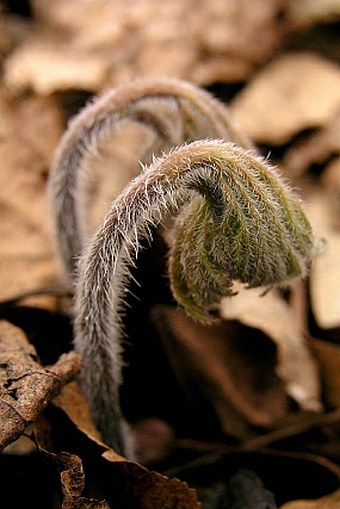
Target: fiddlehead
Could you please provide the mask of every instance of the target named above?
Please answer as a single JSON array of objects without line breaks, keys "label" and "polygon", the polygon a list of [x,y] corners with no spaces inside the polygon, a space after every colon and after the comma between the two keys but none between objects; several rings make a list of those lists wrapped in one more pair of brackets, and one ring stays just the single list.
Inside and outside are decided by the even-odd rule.
[{"label": "fiddlehead", "polygon": [[86,107],[72,120],[57,149],[50,173],[49,190],[53,221],[58,253],[68,282],[73,283],[76,261],[89,235],[88,228],[88,212],[90,197],[88,181],[101,153],[109,146],[114,146],[117,133],[126,123],[136,123],[144,128],[150,136],[141,161],[145,163],[150,162],[152,154],[159,154],[185,142],[203,138],[219,138],[231,141],[248,148],[252,146],[250,142],[235,126],[226,107],[207,92],[194,85],[179,80],[161,79],[152,79],[136,81],[106,92]]},{"label": "fiddlehead", "polygon": [[232,293],[232,281],[237,280],[252,287],[283,284],[291,279],[305,274],[313,254],[313,238],[311,228],[298,200],[269,165],[252,153],[233,144],[210,140],[185,145],[156,160],[130,183],[113,202],[111,208],[81,257],[76,288],[75,315],[75,347],[82,355],[84,364],[81,380],[82,386],[90,402],[96,422],[105,440],[119,452],[125,452],[124,437],[120,428],[120,413],[118,397],[118,388],[121,381],[121,321],[125,292],[129,277],[129,267],[135,264],[141,239],[151,239],[152,229],[170,215],[177,217],[173,233],[173,241],[169,259],[169,269],[171,285],[175,297],[188,313],[201,320],[211,321],[211,310],[221,297]]}]

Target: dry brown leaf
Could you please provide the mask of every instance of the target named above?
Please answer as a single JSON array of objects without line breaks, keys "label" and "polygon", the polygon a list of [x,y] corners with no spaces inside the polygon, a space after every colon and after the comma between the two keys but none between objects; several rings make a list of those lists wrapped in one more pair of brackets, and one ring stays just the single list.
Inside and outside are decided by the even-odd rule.
[{"label": "dry brown leaf", "polygon": [[1,90],[0,95],[0,212],[1,216],[0,229],[0,299],[10,298],[14,295],[42,286],[50,286],[56,284],[55,267],[49,224],[49,216],[46,192],[46,177],[54,150],[59,140],[62,130],[60,110],[53,99],[29,96],[19,98]]},{"label": "dry brown leaf", "polygon": [[167,477],[156,472],[149,471],[137,464],[131,463],[126,463],[126,472],[128,475],[130,484],[129,488],[139,502],[141,509],[200,509],[201,505],[197,499],[195,490],[188,487],[187,483],[181,481],[175,478],[170,479]]},{"label": "dry brown leaf", "polygon": [[63,410],[69,418],[77,427],[81,431],[86,434],[87,437],[98,444],[103,446],[107,449],[102,455],[111,461],[119,461],[124,460],[124,458],[105,446],[101,439],[100,434],[94,424],[88,404],[86,400],[79,389],[79,388],[76,382],[66,385],[60,395],[59,395],[53,400],[54,405]]},{"label": "dry brown leaf", "polygon": [[286,14],[289,20],[295,27],[300,29],[316,23],[323,23],[337,21],[340,15],[340,0],[298,0],[300,1],[292,0],[288,0],[286,10]]},{"label": "dry brown leaf", "polygon": [[325,246],[314,260],[310,276],[310,287],[312,310],[318,326],[325,329],[340,326],[340,302],[338,288],[338,283],[340,279],[338,257],[340,246],[340,224],[339,220],[340,204],[340,116],[338,110],[323,128],[290,147],[286,152],[282,165],[289,175],[298,176],[310,169],[314,165],[324,166],[320,176],[314,185],[310,182],[302,181],[304,195],[308,216],[313,225],[316,237],[324,242]]},{"label": "dry brown leaf", "polygon": [[1,61],[14,50],[17,45],[22,43],[25,39],[27,37],[30,26],[28,21],[15,15],[5,14],[2,11],[2,7],[0,4],[0,61]]},{"label": "dry brown leaf", "polygon": [[317,338],[309,338],[308,341],[313,352],[318,361],[323,389],[323,397],[326,405],[331,408],[340,408],[340,349],[339,345],[316,339]]},{"label": "dry brown leaf", "polygon": [[336,491],[319,499],[315,500],[299,500],[291,501],[280,506],[280,509],[338,509],[340,506],[340,490],[336,490]]},{"label": "dry brown leaf", "polygon": [[309,192],[308,197],[308,216],[313,226],[317,237],[325,240],[325,246],[321,253],[316,257],[313,263],[310,276],[310,285],[311,303],[314,316],[318,326],[325,329],[340,326],[340,299],[339,292],[340,270],[339,258],[340,246],[340,231],[336,227],[338,208],[338,199],[334,200],[331,194],[323,189],[322,186],[318,186],[313,192]]},{"label": "dry brown leaf", "polygon": [[83,497],[82,495],[85,485],[85,477],[81,460],[77,455],[65,452],[61,452],[57,454],[46,451],[43,451],[44,455],[48,457],[51,462],[55,463],[57,469],[60,473],[61,487],[63,495],[62,509],[110,509],[110,508],[106,501],[100,501]]},{"label": "dry brown leaf", "polygon": [[[177,478],[169,478],[157,472],[150,471],[145,467],[138,463],[126,460],[100,441],[97,431],[93,427],[92,421],[86,400],[81,394],[76,384],[64,387],[63,393],[54,400],[55,405],[64,412],[68,420],[67,427],[64,420],[60,420],[60,415],[54,413],[51,407],[48,416],[48,421],[44,420],[38,421],[35,433],[38,445],[47,452],[54,446],[50,439],[56,438],[59,447],[66,448],[63,444],[71,440],[73,451],[77,456],[65,455],[68,464],[65,469],[68,479],[63,478],[64,488],[74,497],[69,497],[70,502],[74,502],[74,506],[66,506],[72,508],[81,507],[83,482],[92,483],[99,487],[100,492],[108,490],[111,499],[117,500],[117,507],[129,507],[135,504],[142,509],[200,509],[201,506],[197,499],[196,491]],[[87,479],[89,464],[96,467],[95,478]],[[53,428],[53,433],[45,433],[49,425]],[[64,426],[68,429],[66,439]],[[51,457],[53,461],[60,456]],[[85,465],[83,474],[81,464]]]},{"label": "dry brown leaf", "polygon": [[231,111],[242,128],[255,143],[263,143],[278,145],[286,143],[294,136],[302,130],[323,126],[332,118],[340,103],[340,69],[338,65],[316,54],[305,52],[291,52],[281,54],[254,77],[237,96],[231,106]]},{"label": "dry brown leaf", "polygon": [[[246,450],[254,450],[266,447],[271,444],[290,437],[301,435],[309,430],[317,428],[321,429],[332,429],[333,433],[339,434],[340,400],[340,349],[339,345],[317,339],[306,334],[305,339],[317,362],[318,366],[322,390],[322,400],[325,406],[329,411],[317,414],[313,413],[297,415],[291,415],[282,426],[272,431],[270,431],[258,437],[252,438],[241,445]],[[320,444],[316,444],[315,452],[320,455]]]},{"label": "dry brown leaf", "polygon": [[210,326],[205,326],[191,319],[182,310],[164,306],[157,306],[152,313],[153,322],[158,329],[176,374],[181,378],[194,380],[199,385],[218,415],[223,431],[227,434],[241,438],[252,436],[251,425],[269,427],[286,415],[289,409],[289,402],[283,387],[275,373],[275,352],[266,341],[259,341],[255,345],[252,337],[253,331],[241,331],[237,325],[226,321]]},{"label": "dry brown leaf", "polygon": [[[339,201],[340,191],[340,156],[337,155],[326,167],[323,172],[321,176],[321,182],[325,187],[326,190],[332,198],[334,198]],[[335,223],[337,226],[338,224],[336,221]],[[340,145],[339,147],[339,153],[340,151]],[[340,136],[340,129],[339,134]]]},{"label": "dry brown leaf", "polygon": [[318,165],[323,165],[331,158],[340,153],[340,111],[336,113],[325,126],[316,132],[308,136],[289,147],[285,153],[281,166],[285,169],[290,176],[300,175],[307,171],[313,164]]},{"label": "dry brown leaf", "polygon": [[[171,448],[173,442],[174,436],[172,428],[162,420],[154,418],[147,418],[136,422],[131,425],[131,431],[133,438],[136,457],[142,464],[159,461],[165,458]],[[63,391],[53,400],[53,404],[64,411],[76,426],[92,440],[101,445],[106,447],[102,441],[99,432],[95,426],[92,418],[88,404],[81,392],[76,382],[71,382],[63,388]],[[112,461],[122,461],[124,458],[111,449],[107,449],[102,456]]]},{"label": "dry brown leaf", "polygon": [[37,359],[37,355],[33,346],[29,344],[23,332],[18,328],[5,321],[0,321],[1,392],[0,411],[0,450],[18,438],[25,430],[28,424],[32,423],[53,397],[60,392],[62,387],[72,379],[80,369],[79,356],[72,352],[61,357],[57,363],[49,369],[43,368]]},{"label": "dry brown leaf", "polygon": [[197,6],[196,0],[164,0],[160,3],[156,0],[146,0],[127,4],[125,0],[88,2],[77,0],[63,0],[56,2],[37,1],[33,2],[34,19],[29,36],[5,61],[5,78],[9,85],[20,89],[29,87],[40,93],[51,93],[57,90],[78,89],[97,91],[111,85],[128,81],[137,76],[165,76],[187,79],[203,85],[224,81],[237,81],[246,79],[260,63],[267,60],[280,44],[283,32],[278,17],[283,4],[282,0],[255,0],[251,3],[243,1],[204,0]]},{"label": "dry brown leaf", "polygon": [[109,70],[109,63],[102,58],[78,51],[57,37],[54,41],[48,32],[45,37],[41,34],[25,43],[23,47],[12,53],[6,65],[6,79],[7,85],[20,91],[29,88],[33,88],[35,92],[41,95],[46,95],[58,91],[76,88],[82,90],[98,90],[102,85]]},{"label": "dry brown leaf", "polygon": [[278,354],[276,371],[278,375],[284,382],[287,393],[300,405],[301,409],[308,411],[318,411],[322,410],[320,381],[316,362],[305,342],[303,331],[300,321],[292,307],[274,290],[261,295],[262,289],[247,289],[241,288],[236,296],[223,298],[220,305],[220,313],[223,318],[229,320],[237,320],[246,325],[260,330],[276,343]]}]

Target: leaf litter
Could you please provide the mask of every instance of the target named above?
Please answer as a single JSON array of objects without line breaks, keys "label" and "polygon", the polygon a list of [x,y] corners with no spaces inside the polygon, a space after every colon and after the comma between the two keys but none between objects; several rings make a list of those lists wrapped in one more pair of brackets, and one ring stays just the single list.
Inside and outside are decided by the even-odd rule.
[{"label": "leaf litter", "polygon": [[[3,302],[26,291],[63,286],[56,260],[48,218],[46,180],[54,151],[71,115],[70,102],[145,74],[189,79],[231,100],[230,109],[243,130],[271,157],[299,190],[318,237],[326,246],[314,261],[305,289],[291,287],[285,292],[258,297],[258,307],[246,292],[222,303],[224,322],[215,328],[199,327],[171,304],[168,294],[157,291],[153,299],[145,294],[151,270],[163,264],[163,249],[154,244],[150,252],[143,255],[136,276],[140,276],[139,305],[127,317],[131,334],[127,348],[126,385],[122,392],[140,453],[139,462],[127,461],[101,443],[84,400],[73,381],[77,365],[64,364],[67,374],[54,374],[52,386],[40,386],[31,376],[48,381],[61,351],[70,351],[61,327],[59,349],[52,362],[42,363],[39,358],[48,358],[49,341],[60,314],[69,319],[69,302],[52,292],[25,298],[22,315],[17,303],[3,308],[2,318],[15,321],[16,329],[7,321],[2,322],[1,335],[9,349],[5,354],[3,383],[2,438],[8,445],[1,456],[1,471],[14,475],[18,464],[24,474],[15,480],[30,487],[32,501],[45,496],[45,507],[83,507],[202,508],[239,507],[242,488],[232,488],[238,495],[234,503],[227,493],[234,475],[245,487],[249,468],[263,497],[270,490],[281,509],[336,507],[339,502],[339,342],[340,315],[338,246],[339,164],[338,118],[339,104],[339,61],[324,56],[324,46],[317,47],[306,27],[318,30],[328,44],[338,26],[340,2],[256,2],[206,2],[199,13],[192,2],[166,2],[160,11],[156,3],[138,2],[130,8],[123,2],[80,3],[76,2],[31,2],[31,18],[12,12],[8,1],[1,14],[0,58],[2,63],[0,141],[1,214],[0,277]],[[33,425],[33,443],[28,453],[20,453],[21,441]],[[31,473],[32,465],[54,489],[49,494]],[[32,308],[49,316],[42,338],[37,334],[42,315],[32,315]],[[15,507],[20,506],[19,495],[11,482],[6,487]],[[133,130],[126,136],[136,148],[136,136],[145,136]],[[162,276],[151,280],[154,292]],[[262,508],[245,500],[243,507]],[[19,407],[12,406],[13,394]],[[14,420],[6,417],[9,408]],[[29,344],[20,329],[28,334]]]}]

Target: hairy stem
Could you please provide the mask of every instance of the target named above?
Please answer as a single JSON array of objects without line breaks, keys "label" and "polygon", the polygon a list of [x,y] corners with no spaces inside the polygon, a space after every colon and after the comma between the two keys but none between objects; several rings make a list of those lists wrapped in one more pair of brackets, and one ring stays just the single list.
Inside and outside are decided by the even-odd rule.
[{"label": "hairy stem", "polygon": [[169,258],[170,281],[174,296],[190,315],[202,320],[211,321],[211,311],[223,296],[232,294],[232,280],[237,280],[251,287],[284,284],[290,279],[305,275],[313,253],[313,239],[310,226],[297,199],[271,167],[251,152],[231,144],[217,140],[195,142],[181,147],[158,159],[133,180],[113,202],[110,210],[80,258],[75,300],[75,347],[82,356],[84,364],[81,379],[83,389],[90,402],[95,419],[105,441],[122,453],[126,453],[121,425],[118,391],[121,380],[121,340],[123,332],[122,323],[125,295],[130,275],[129,270],[136,262],[141,239],[151,239],[153,229],[169,216],[177,216],[173,234],[173,242]]},{"label": "hairy stem", "polygon": [[106,92],[97,98],[80,112],[71,122],[56,152],[50,174],[49,189],[53,223],[58,251],[64,272],[69,283],[73,283],[76,261],[87,239],[88,207],[91,198],[88,186],[88,180],[92,169],[98,160],[99,155],[106,147],[115,143],[115,136],[121,127],[128,122],[136,122],[141,125],[154,136],[154,143],[148,148],[144,163],[148,163],[153,153],[158,154],[184,142],[205,138],[219,138],[234,142],[243,147],[252,148],[251,142],[235,126],[226,107],[207,92],[194,85],[179,80],[163,79],[149,79],[136,81]]}]

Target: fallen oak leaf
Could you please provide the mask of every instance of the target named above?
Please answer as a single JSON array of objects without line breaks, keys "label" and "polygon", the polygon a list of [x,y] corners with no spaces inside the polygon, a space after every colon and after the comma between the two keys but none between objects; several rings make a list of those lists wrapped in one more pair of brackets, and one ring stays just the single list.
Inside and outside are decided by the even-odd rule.
[{"label": "fallen oak leaf", "polygon": [[37,358],[36,352],[33,346],[29,344],[23,332],[18,328],[5,321],[0,321],[0,378],[1,382],[0,395],[0,450],[18,438],[25,430],[28,425],[33,422],[54,396],[60,392],[63,386],[73,379],[80,369],[80,362],[79,357],[74,351],[63,355],[54,366],[49,369],[42,367]]},{"label": "fallen oak leaf", "polygon": [[46,373],[49,373],[53,374],[57,377],[60,388],[56,393],[59,394],[63,386],[73,380],[75,376],[79,371],[81,367],[81,360],[79,355],[75,351],[70,351],[70,352],[63,354],[55,364],[51,366],[46,367]]}]

